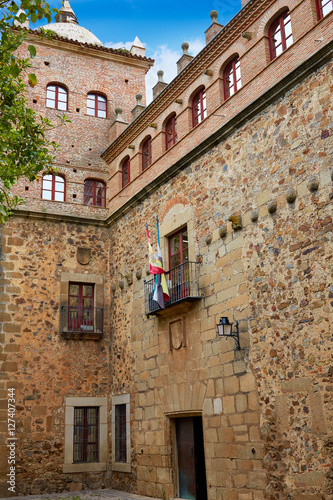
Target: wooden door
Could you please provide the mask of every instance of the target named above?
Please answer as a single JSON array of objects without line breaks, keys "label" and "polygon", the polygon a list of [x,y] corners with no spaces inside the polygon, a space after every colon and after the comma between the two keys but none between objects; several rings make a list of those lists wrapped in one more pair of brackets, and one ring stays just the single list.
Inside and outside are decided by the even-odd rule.
[{"label": "wooden door", "polygon": [[180,498],[191,500],[207,500],[206,478],[202,426],[202,421],[201,417],[187,417],[183,418],[179,418],[175,420],[178,470],[178,494]]}]

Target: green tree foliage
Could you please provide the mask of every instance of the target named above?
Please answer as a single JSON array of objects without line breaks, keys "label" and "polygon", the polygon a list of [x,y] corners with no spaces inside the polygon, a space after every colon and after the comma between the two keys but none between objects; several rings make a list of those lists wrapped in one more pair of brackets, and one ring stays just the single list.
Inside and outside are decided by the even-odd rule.
[{"label": "green tree foliage", "polygon": [[[32,45],[28,45],[29,57],[23,59],[17,50],[26,38],[28,32],[20,27],[13,29],[13,21],[23,23],[28,19],[33,23],[44,18],[49,22],[51,21],[51,10],[48,4],[41,0],[21,0],[20,8],[26,13],[19,13],[19,8],[14,1],[0,0],[0,144],[0,223],[6,222],[11,210],[22,202],[18,197],[11,195],[11,189],[19,178],[25,178],[32,182],[36,180],[39,172],[52,169],[52,164],[57,146],[54,142],[48,141],[45,135],[46,131],[54,126],[49,120],[37,114],[28,107],[27,96],[28,85],[33,86],[37,83],[36,76],[30,72],[31,66],[31,60],[36,56],[36,48]],[[68,121],[64,116],[62,122]],[[46,36],[42,32],[41,36]]]}]

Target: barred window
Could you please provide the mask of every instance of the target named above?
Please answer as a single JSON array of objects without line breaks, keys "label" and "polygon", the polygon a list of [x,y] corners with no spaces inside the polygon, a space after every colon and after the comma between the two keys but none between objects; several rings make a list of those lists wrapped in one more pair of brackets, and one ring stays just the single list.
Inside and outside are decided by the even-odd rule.
[{"label": "barred window", "polygon": [[74,425],[73,448],[73,463],[90,463],[99,461],[99,407],[74,407]]},{"label": "barred window", "polygon": [[127,451],[126,428],[126,404],[119,404],[115,406],[115,457],[116,462],[125,463],[127,462],[127,456],[126,449]]}]

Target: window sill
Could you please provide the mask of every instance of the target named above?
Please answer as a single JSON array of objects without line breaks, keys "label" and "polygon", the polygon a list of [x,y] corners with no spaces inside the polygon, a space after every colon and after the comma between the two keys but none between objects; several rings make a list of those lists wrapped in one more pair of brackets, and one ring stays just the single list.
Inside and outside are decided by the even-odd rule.
[{"label": "window sill", "polygon": [[101,207],[103,206],[92,205],[84,204],[82,205],[90,208],[94,208],[106,210],[108,208],[105,206]]},{"label": "window sill", "polygon": [[109,120],[109,118],[107,117],[101,117],[93,115],[91,115],[87,113],[85,113],[84,116],[92,118],[95,118],[103,120]]},{"label": "window sill", "polygon": [[131,472],[131,464],[127,463],[114,463],[116,462],[112,463],[112,471],[120,472],[124,472],[129,473]]},{"label": "window sill", "polygon": [[49,110],[53,110],[58,112],[67,113],[71,113],[71,111],[67,110],[58,109],[53,107],[46,106],[46,109]]},{"label": "window sill", "polygon": [[107,464],[102,462],[98,462],[100,463],[92,463],[70,464],[64,464],[63,467],[63,472],[65,473],[69,473],[90,472],[98,472],[105,471],[107,468]]},{"label": "window sill", "polygon": [[85,332],[61,332],[61,335],[64,339],[69,340],[99,340],[103,338],[103,333],[91,332],[93,333]]}]

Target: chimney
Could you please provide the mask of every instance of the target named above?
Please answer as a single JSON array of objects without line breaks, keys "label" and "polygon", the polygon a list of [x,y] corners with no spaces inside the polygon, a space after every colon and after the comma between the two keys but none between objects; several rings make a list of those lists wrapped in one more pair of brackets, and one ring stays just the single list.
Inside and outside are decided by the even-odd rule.
[{"label": "chimney", "polygon": [[177,73],[178,75],[193,58],[193,56],[192,56],[188,53],[189,45],[187,42],[185,42],[181,45],[182,51],[183,49],[183,54],[179,60],[177,62]]},{"label": "chimney", "polygon": [[132,120],[134,120],[145,108],[145,106],[141,103],[142,97],[142,95],[141,94],[137,94],[136,97],[136,101],[137,101],[136,105],[131,112],[132,114]]},{"label": "chimney", "polygon": [[163,81],[163,78],[164,72],[160,70],[157,73],[158,77],[158,81],[156,85],[153,88],[153,99],[155,99],[164,89],[168,84]]},{"label": "chimney", "polygon": [[73,10],[70,5],[69,0],[65,0],[61,3],[63,3],[62,7],[60,8],[56,14],[55,18],[55,22],[58,23],[62,23],[66,22],[67,23],[78,24],[78,21]]},{"label": "chimney", "polygon": [[[14,24],[15,27],[24,28],[29,29],[29,20],[27,16],[26,19],[22,24],[19,20],[14,20],[13,24]],[[20,18],[18,17],[22,14],[26,15],[26,13],[23,9],[19,9],[19,10],[16,15],[16,18]]]},{"label": "chimney", "polygon": [[138,37],[136,36],[134,41],[131,47],[130,52],[132,55],[143,56],[144,58],[145,54],[145,48],[142,44]]},{"label": "chimney", "polygon": [[212,22],[211,26],[205,31],[206,40],[206,44],[208,44],[223,27],[223,25],[222,25],[217,22],[218,13],[216,10],[212,10],[214,11],[211,11],[210,15]]},{"label": "chimney", "polygon": [[121,107],[116,107],[115,110],[116,116],[115,120],[110,127],[109,132],[109,138],[111,144],[125,129],[128,125],[128,123],[123,120],[122,116],[121,116],[123,111]]}]

